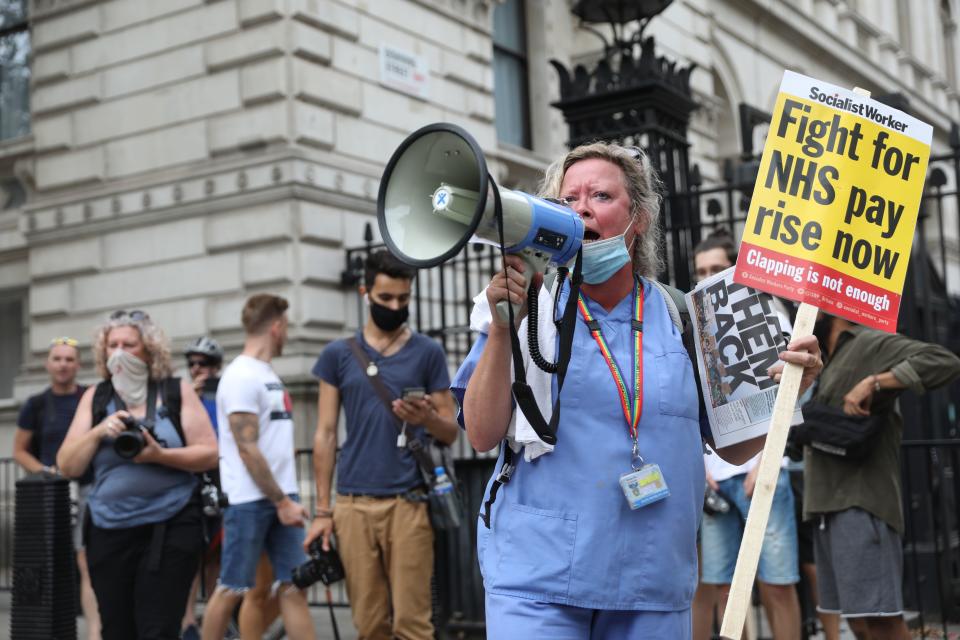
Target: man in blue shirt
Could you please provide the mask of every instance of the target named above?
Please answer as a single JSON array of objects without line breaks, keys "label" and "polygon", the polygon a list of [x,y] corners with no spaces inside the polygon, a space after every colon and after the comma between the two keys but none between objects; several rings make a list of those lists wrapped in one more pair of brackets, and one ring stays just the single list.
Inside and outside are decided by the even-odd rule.
[{"label": "man in blue shirt", "polygon": [[217,341],[207,336],[201,336],[189,344],[184,352],[192,384],[210,418],[215,431],[218,430],[216,403],[216,393],[219,382],[219,375],[222,366],[224,351]]},{"label": "man in blue shirt", "polygon": [[[433,536],[424,499],[424,479],[404,441],[429,435],[446,444],[454,442],[458,433],[445,356],[438,343],[406,327],[414,271],[383,250],[369,255],[360,294],[365,295],[371,312],[365,325],[352,340],[340,339],[325,347],[312,372],[320,379],[318,421],[314,444],[314,460],[318,499],[315,516],[305,544],[322,537],[323,547],[328,550],[331,533],[336,530],[354,622],[361,637],[369,639],[409,638],[432,639],[430,580],[433,568]],[[340,453],[337,477],[337,500],[331,511],[331,487],[337,443],[337,427],[341,403],[345,411],[347,436]],[[378,378],[394,398],[389,410],[375,392],[374,378]],[[358,347],[363,351],[365,363],[352,351]]]},{"label": "man in blue shirt", "polygon": [[[66,337],[52,339],[45,366],[50,378],[50,386],[41,393],[30,397],[21,409],[18,419],[13,448],[13,455],[18,464],[30,473],[43,472],[57,475],[56,455],[70,426],[85,387],[77,384],[76,379],[80,364],[77,339]],[[79,506],[77,520],[74,530],[74,543],[77,553],[77,562],[81,580],[81,604],[90,640],[100,640],[100,622],[96,599],[91,585],[81,533],[87,495],[93,475],[89,471],[79,480],[78,495]]]}]

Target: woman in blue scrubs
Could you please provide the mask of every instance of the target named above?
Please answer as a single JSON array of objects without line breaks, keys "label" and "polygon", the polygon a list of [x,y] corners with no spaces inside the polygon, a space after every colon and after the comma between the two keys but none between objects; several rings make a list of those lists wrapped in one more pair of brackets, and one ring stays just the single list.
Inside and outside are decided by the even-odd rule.
[{"label": "woman in blue scrubs", "polygon": [[[576,148],[548,169],[540,196],[562,199],[582,217],[585,227],[583,282],[569,367],[559,400],[562,408],[556,449],[528,462],[516,455],[517,467],[491,507],[490,527],[478,522],[478,553],[486,591],[487,632],[490,639],[690,638],[690,605],[697,578],[695,538],[703,499],[702,437],[693,368],[662,296],[650,282],[659,269],[659,181],[647,158],[637,149],[597,143]],[[507,324],[494,314],[487,334],[478,341],[452,386],[463,392],[462,417],[471,444],[480,451],[489,451],[504,441],[514,408],[511,393],[511,349]],[[507,256],[508,270],[495,275],[485,292],[491,310],[501,300],[524,304],[523,262],[515,256]],[[809,386],[822,364],[813,337],[791,344],[783,359],[806,366],[803,387]],[[727,460],[744,462],[763,447],[762,437],[718,452]],[[562,289],[559,302],[565,306],[568,289]]]}]

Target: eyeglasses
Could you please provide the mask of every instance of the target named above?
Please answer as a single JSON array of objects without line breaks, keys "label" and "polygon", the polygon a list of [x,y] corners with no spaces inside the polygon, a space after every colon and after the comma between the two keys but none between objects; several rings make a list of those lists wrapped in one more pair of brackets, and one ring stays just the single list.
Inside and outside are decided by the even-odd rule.
[{"label": "eyeglasses", "polygon": [[50,340],[50,346],[55,346],[64,345],[76,348],[79,345],[78,340],[70,337],[56,337]]},{"label": "eyeglasses", "polygon": [[187,361],[189,370],[198,367],[209,367],[213,366],[211,361],[204,359],[188,359]]},{"label": "eyeglasses", "polygon": [[148,321],[151,319],[146,312],[139,310],[133,310],[129,311],[125,310],[117,310],[110,314],[109,321],[118,320],[125,317],[129,317],[133,322]]}]

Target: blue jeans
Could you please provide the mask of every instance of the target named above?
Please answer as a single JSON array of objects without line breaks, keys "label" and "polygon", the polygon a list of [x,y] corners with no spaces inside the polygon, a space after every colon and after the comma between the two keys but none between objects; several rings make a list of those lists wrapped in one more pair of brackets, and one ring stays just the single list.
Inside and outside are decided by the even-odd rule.
[{"label": "blue jeans", "polygon": [[[731,584],[750,502],[744,493],[743,484],[745,473],[719,482],[719,491],[731,504],[731,509],[726,514],[704,515],[701,528],[702,582],[706,584]],[[763,582],[776,585],[794,584],[799,581],[797,525],[794,510],[794,499],[787,470],[780,470],[759,560],[758,578]]]},{"label": "blue jeans", "polygon": [[[246,591],[254,586],[257,566],[261,553],[265,552],[269,558],[276,582],[290,582],[293,569],[306,561],[307,557],[302,548],[305,535],[304,529],[299,526],[285,526],[280,523],[274,504],[265,498],[256,501],[227,506],[223,519],[224,538],[222,547],[220,584],[229,590]],[[290,498],[299,503],[298,495],[291,494]]]}]

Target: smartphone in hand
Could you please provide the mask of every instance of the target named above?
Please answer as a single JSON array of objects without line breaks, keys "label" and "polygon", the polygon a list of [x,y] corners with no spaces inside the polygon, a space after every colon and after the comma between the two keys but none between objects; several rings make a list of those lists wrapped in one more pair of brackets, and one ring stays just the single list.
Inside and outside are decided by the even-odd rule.
[{"label": "smartphone in hand", "polygon": [[423,399],[426,393],[424,387],[408,387],[403,389],[402,396],[401,396],[404,401],[409,401],[415,399]]}]

